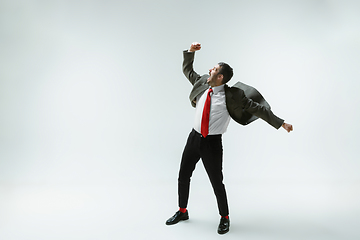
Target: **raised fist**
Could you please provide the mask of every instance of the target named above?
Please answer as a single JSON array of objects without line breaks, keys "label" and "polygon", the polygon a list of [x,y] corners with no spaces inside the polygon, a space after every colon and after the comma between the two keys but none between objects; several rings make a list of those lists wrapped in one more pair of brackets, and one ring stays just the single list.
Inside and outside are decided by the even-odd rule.
[{"label": "raised fist", "polygon": [[197,51],[201,49],[201,44],[197,42],[193,42],[190,47],[189,52],[193,52]]}]

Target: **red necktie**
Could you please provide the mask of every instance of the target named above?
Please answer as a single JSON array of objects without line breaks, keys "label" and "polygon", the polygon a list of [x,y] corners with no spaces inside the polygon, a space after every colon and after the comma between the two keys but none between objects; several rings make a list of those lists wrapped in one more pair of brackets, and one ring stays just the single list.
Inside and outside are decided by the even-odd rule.
[{"label": "red necktie", "polygon": [[202,113],[201,130],[201,134],[205,137],[208,135],[209,131],[209,117],[210,113],[211,99],[210,93],[211,93],[214,91],[210,88],[208,92],[204,107],[203,114]]}]

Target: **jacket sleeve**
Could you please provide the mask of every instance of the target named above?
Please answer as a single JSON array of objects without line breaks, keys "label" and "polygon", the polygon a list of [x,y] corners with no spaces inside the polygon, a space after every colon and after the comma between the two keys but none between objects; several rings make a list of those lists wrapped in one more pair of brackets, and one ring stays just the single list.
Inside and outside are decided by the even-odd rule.
[{"label": "jacket sleeve", "polygon": [[253,101],[253,100],[248,98],[244,95],[242,102],[244,107],[244,110],[262,119],[268,123],[275,128],[278,129],[280,128],[284,121],[285,120],[281,119],[274,114],[273,113],[270,109],[258,103]]},{"label": "jacket sleeve", "polygon": [[237,89],[238,94],[233,95],[237,97],[236,101],[241,103],[243,110],[265,121],[275,128],[278,129],[280,128],[284,121],[284,120],[278,117],[272,112],[270,108],[266,107],[265,106],[253,101],[253,100],[245,96],[244,91]]},{"label": "jacket sleeve", "polygon": [[183,64],[182,68],[183,72],[186,77],[191,83],[193,85],[194,85],[196,81],[200,79],[200,75],[194,71],[193,66],[195,52],[189,52],[186,50],[184,50],[183,53]]}]

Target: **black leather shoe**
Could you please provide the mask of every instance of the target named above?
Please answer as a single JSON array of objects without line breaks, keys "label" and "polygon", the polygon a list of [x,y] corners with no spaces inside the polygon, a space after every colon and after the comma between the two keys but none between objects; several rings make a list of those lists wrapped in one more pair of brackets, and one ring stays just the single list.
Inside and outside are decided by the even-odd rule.
[{"label": "black leather shoe", "polygon": [[218,227],[218,233],[220,234],[224,234],[228,232],[229,230],[230,224],[230,220],[225,218],[221,218],[220,223]]},{"label": "black leather shoe", "polygon": [[172,225],[177,223],[182,220],[188,220],[189,218],[188,211],[187,211],[184,213],[183,213],[179,211],[178,211],[173,215],[175,216],[173,216],[166,221],[166,225]]}]

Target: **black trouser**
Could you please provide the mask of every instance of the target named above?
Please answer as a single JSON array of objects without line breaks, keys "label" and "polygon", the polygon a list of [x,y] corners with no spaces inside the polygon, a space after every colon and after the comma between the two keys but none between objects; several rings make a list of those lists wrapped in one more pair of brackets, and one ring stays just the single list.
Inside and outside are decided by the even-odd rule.
[{"label": "black trouser", "polygon": [[225,187],[223,183],[222,164],[223,152],[221,135],[209,135],[205,138],[193,129],[188,138],[187,143],[184,149],[181,162],[178,181],[179,208],[186,208],[188,203],[190,183],[190,179],[197,163],[201,157],[204,166],[207,173],[216,196],[220,215],[226,217],[229,213],[227,200]]}]

